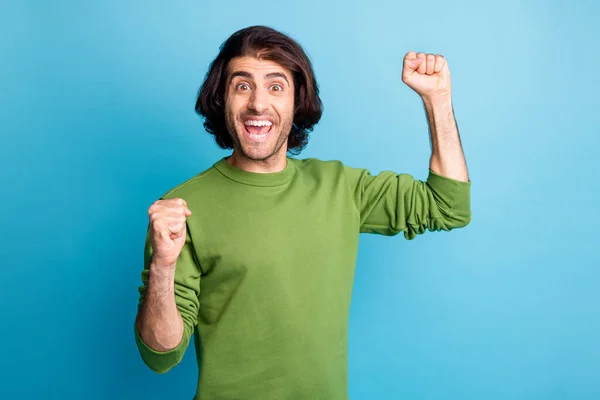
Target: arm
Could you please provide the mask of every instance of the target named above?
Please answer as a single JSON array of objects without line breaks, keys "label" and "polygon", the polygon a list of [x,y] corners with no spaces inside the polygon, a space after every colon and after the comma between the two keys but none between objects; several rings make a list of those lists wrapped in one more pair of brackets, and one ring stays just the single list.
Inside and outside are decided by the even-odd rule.
[{"label": "arm", "polygon": [[430,134],[432,154],[430,161],[430,169],[440,175],[464,182],[469,181],[468,172],[457,125],[455,120],[452,102],[449,97],[444,97],[440,98],[423,98],[424,106],[426,111]]},{"label": "arm", "polygon": [[413,239],[427,230],[432,231],[449,230],[466,226],[471,221],[470,198],[470,182],[460,139],[454,116],[451,97],[450,73],[444,56],[410,52],[405,56],[402,74],[403,81],[421,96],[426,110],[430,133],[432,152],[428,177],[426,181],[415,180],[410,174],[397,174],[385,171],[375,177],[365,170],[346,168],[346,174],[360,218],[360,232],[393,235],[403,231],[406,239]]},{"label": "arm", "polygon": [[411,174],[399,174],[389,171],[384,171],[374,176],[367,170],[345,166],[344,171],[354,203],[360,216],[359,228],[361,233],[371,233],[392,236],[404,231],[404,238],[411,240],[427,231],[448,231],[466,226],[471,220],[470,199],[470,182],[463,182],[442,176],[430,170],[426,181],[417,180]]},{"label": "arm", "polygon": [[165,373],[180,362],[187,348],[197,322],[201,273],[194,252],[189,232],[186,227],[185,217],[191,214],[185,205],[176,204],[181,199],[172,199],[155,203],[150,209],[150,225],[146,239],[144,257],[144,269],[142,273],[142,285],[139,290],[138,312],[134,327],[135,339],[141,356],[146,365],[156,372]]},{"label": "arm", "polygon": [[147,289],[145,298],[140,307],[137,317],[136,324],[140,337],[145,343],[149,347],[157,351],[166,352],[175,348],[182,341],[183,335],[183,321],[177,308],[175,300],[174,281],[176,266],[164,266],[152,263],[149,268],[149,276]]},{"label": "arm", "polygon": [[421,96],[426,111],[430,134],[432,153],[430,161],[430,169],[436,173],[442,176],[465,182],[469,181],[468,171],[454,114],[451,97],[451,85],[450,74],[447,62],[443,56],[437,55],[409,52],[405,57],[402,75],[403,80],[407,85]]}]

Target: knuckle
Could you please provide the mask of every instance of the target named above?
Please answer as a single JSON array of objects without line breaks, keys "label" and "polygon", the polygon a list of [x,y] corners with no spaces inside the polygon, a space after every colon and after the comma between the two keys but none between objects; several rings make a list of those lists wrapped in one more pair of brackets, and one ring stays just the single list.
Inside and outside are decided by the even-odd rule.
[{"label": "knuckle", "polygon": [[156,207],[150,214],[150,218],[153,220],[156,220],[161,218],[164,214],[164,208],[160,207]]},{"label": "knuckle", "polygon": [[171,206],[173,207],[169,207],[167,211],[168,215],[168,217],[174,219],[179,218],[182,214],[182,210],[184,209],[180,206]]}]

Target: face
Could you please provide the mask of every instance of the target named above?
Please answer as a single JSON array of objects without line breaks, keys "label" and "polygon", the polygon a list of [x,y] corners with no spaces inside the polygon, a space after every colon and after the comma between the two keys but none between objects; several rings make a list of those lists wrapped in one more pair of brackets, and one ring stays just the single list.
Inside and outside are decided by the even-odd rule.
[{"label": "face", "polygon": [[294,88],[291,72],[275,62],[245,56],[232,59],[229,64],[229,71],[225,97],[225,103],[226,123],[234,144],[234,156],[250,161],[267,161],[284,158],[287,152],[288,137],[292,127],[294,112]]}]

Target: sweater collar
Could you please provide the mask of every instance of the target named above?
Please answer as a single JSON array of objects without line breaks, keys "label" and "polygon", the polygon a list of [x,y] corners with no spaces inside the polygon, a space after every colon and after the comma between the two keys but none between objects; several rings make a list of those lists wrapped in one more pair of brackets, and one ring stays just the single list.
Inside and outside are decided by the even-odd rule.
[{"label": "sweater collar", "polygon": [[214,168],[227,177],[237,182],[244,184],[255,186],[279,186],[288,183],[292,178],[295,172],[296,168],[292,158],[286,157],[286,166],[282,171],[273,173],[259,173],[249,172],[238,168],[232,165],[227,160],[226,156],[214,164]]}]

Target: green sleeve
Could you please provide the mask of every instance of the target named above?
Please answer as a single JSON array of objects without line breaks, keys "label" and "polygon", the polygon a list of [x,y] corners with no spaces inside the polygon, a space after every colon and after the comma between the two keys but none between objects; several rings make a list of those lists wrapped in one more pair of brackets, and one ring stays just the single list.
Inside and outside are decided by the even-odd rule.
[{"label": "green sleeve", "polygon": [[404,231],[404,238],[411,240],[426,230],[433,231],[447,231],[466,226],[471,220],[470,200],[470,188],[471,182],[462,182],[439,175],[430,170],[426,181],[415,180],[410,174],[401,174],[385,171],[375,176],[371,175],[368,170],[344,167],[354,199],[354,202],[360,214],[360,233],[372,233],[392,236]]},{"label": "green sleeve", "polygon": [[[154,371],[161,374],[167,372],[181,361],[186,350],[197,323],[199,304],[200,278],[201,274],[193,249],[188,229],[187,237],[177,262],[174,285],[176,304],[184,324],[184,330],[182,339],[178,346],[166,352],[157,351],[145,345],[134,323],[134,333],[137,346],[141,356],[146,365]],[[149,270],[152,259],[152,249],[148,231],[145,244],[144,259],[144,269],[142,273],[142,281],[143,285],[139,287],[139,297],[138,308],[142,304],[147,289]]]}]

